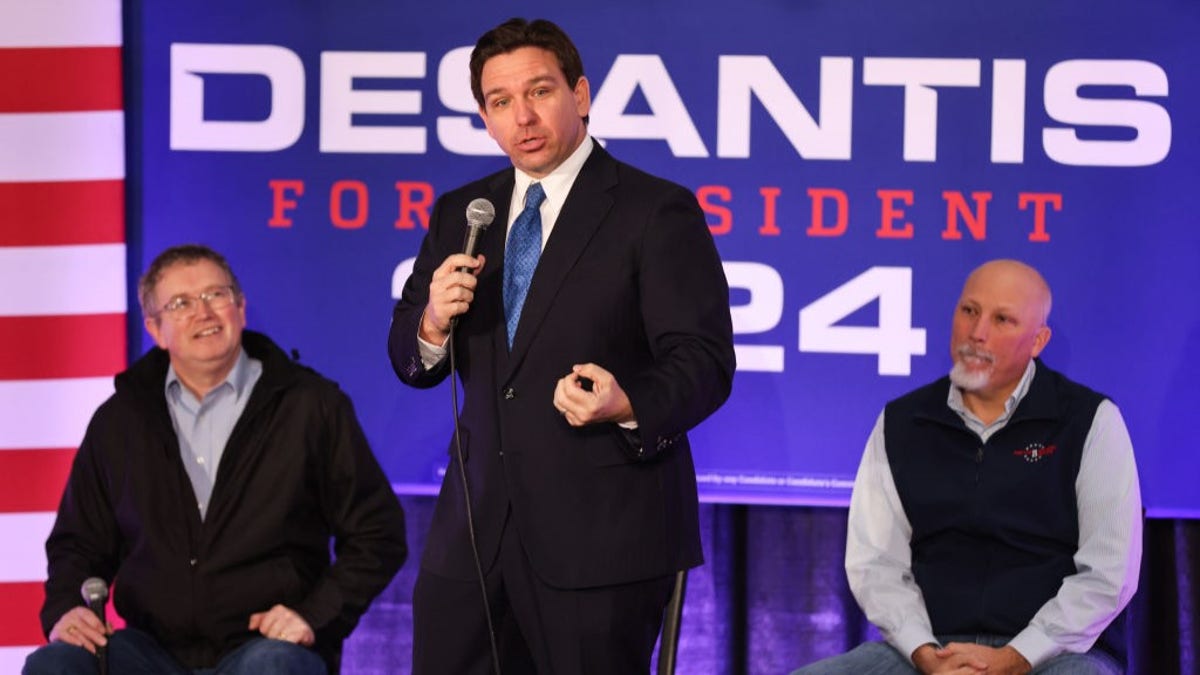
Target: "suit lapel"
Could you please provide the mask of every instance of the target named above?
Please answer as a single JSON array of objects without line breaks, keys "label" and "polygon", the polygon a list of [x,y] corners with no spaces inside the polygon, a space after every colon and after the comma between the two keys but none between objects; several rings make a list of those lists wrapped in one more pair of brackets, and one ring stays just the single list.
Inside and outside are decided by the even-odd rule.
[{"label": "suit lapel", "polygon": [[616,162],[597,143],[576,179],[560,213],[537,266],[523,307],[510,357],[506,379],[518,368],[554,301],[567,275],[577,262],[612,207],[613,201],[610,190],[617,183]]}]

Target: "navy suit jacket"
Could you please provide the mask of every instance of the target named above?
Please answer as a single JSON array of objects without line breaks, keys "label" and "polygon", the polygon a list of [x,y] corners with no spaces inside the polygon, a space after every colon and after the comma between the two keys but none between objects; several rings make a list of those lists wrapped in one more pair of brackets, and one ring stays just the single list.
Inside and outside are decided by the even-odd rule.
[{"label": "navy suit jacket", "polygon": [[[463,404],[459,420],[480,556],[486,570],[495,560],[507,510],[535,571],[551,586],[580,589],[647,579],[701,564],[695,474],[686,432],[715,411],[729,395],[734,367],[728,287],[714,242],[694,196],[686,189],[619,162],[596,144],[575,182],[545,246],[528,293],[511,352],[507,347],[502,295],[505,225],[514,183],[512,167],[444,195],[437,201],[415,267],[394,310],[389,340],[390,361],[401,380],[415,387],[432,387],[448,376],[449,358],[428,372],[420,362],[417,334],[433,271],[451,254],[463,251],[466,204],[481,196],[495,204],[498,221],[484,234],[479,252],[487,257],[474,300],[455,330],[456,365],[463,385]],[[639,425],[637,434],[628,434],[611,422],[573,429],[556,411],[552,402],[556,381],[586,361],[610,370],[629,397]],[[475,578],[458,466],[450,439],[451,462],[440,492],[421,565],[442,576],[467,580]]]}]

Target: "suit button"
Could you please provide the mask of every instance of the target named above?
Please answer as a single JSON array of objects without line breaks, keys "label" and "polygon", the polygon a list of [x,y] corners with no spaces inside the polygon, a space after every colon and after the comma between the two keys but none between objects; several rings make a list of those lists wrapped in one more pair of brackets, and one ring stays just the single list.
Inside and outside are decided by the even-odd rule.
[{"label": "suit button", "polygon": [[505,400],[512,400],[516,398],[515,390],[511,387],[504,388],[502,393]]}]

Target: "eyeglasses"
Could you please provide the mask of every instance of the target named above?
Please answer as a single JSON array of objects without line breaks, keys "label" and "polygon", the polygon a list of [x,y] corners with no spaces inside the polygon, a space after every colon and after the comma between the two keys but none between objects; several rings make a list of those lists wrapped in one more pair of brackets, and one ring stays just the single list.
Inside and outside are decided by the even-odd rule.
[{"label": "eyeglasses", "polygon": [[206,304],[212,310],[221,310],[230,306],[236,300],[236,293],[232,286],[217,286],[209,289],[197,295],[191,295],[183,294],[175,296],[161,307],[160,312],[168,315],[175,319],[183,319],[193,316],[199,309],[202,302]]}]

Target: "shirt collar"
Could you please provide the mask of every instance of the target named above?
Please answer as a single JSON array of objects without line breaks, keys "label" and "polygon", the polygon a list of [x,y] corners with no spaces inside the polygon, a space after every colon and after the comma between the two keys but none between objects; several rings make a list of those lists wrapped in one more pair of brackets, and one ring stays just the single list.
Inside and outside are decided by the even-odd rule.
[{"label": "shirt collar", "polygon": [[573,153],[549,174],[539,179],[533,177],[519,169],[515,169],[514,207],[511,211],[518,214],[524,207],[525,195],[531,183],[540,182],[546,194],[546,200],[555,211],[561,210],[570,189],[594,147],[594,142],[590,136],[585,136],[584,140]]},{"label": "shirt collar", "polygon": [[[997,421],[1007,420],[1020,402],[1028,392],[1036,369],[1036,362],[1031,358],[1021,379],[1015,389],[1006,400],[1004,413]],[[966,408],[962,398],[962,390],[952,384],[949,389],[947,404],[951,409],[960,415],[974,415]]]},{"label": "shirt collar", "polygon": [[[228,386],[233,389],[236,398],[241,399],[248,391],[251,377],[250,359],[244,348],[240,348],[237,360],[227,376],[213,391],[222,387]],[[169,365],[165,385],[165,391],[169,397],[174,391],[176,396],[180,395],[184,388],[173,365]]]}]

